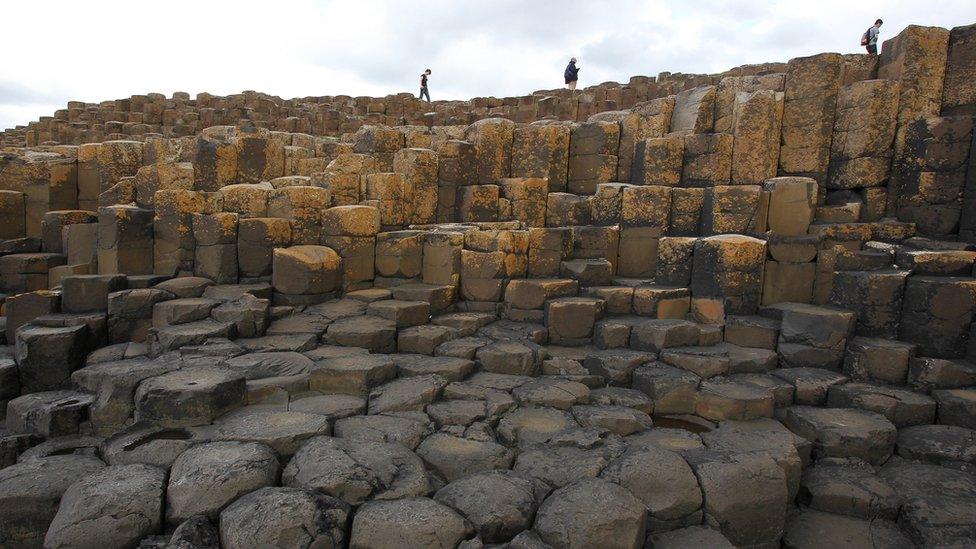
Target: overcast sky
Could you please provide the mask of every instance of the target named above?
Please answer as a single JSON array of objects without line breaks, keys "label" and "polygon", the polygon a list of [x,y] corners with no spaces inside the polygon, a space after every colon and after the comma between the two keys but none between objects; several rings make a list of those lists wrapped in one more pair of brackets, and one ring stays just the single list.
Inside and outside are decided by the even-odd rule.
[{"label": "overcast sky", "polygon": [[17,0],[4,3],[0,30],[5,48],[0,64],[0,129],[22,124],[64,107],[68,99],[95,102],[149,92],[207,92],[224,95],[250,89],[286,97],[345,94],[378,96],[405,91],[416,93],[420,72],[430,66],[432,99],[461,99],[489,95],[515,95],[561,86],[563,69],[570,56],[579,57],[580,87],[610,80],[626,82],[632,74],[656,75],[660,72],[720,72],[739,64],[778,61],[824,51],[859,52],[859,35],[878,17],[885,19],[881,39],[889,39],[910,23],[950,27],[976,23],[976,0],[775,0],[684,1],[678,0],[617,0],[610,2],[574,0],[452,0],[251,1],[169,0],[165,2]]}]

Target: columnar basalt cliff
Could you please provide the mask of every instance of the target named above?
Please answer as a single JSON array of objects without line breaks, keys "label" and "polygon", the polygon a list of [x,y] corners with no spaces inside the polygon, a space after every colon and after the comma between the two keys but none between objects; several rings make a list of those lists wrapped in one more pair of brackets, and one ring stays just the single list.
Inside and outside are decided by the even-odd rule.
[{"label": "columnar basalt cliff", "polygon": [[823,54],[707,75],[669,74],[517,97],[422,103],[410,95],[281,99],[250,91],[228,97],[149,94],[95,104],[78,103],[0,136],[0,415],[0,547],[228,547],[709,547],[966,546],[976,532],[976,24],[952,29],[911,26],[883,44],[880,56]]}]

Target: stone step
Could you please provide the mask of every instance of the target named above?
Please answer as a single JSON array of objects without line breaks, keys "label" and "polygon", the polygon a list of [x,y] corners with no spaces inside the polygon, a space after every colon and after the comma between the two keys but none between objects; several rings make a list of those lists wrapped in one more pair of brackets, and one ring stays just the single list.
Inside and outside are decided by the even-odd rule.
[{"label": "stone step", "polygon": [[605,299],[590,297],[561,297],[546,300],[544,322],[549,331],[549,343],[556,345],[582,345],[591,342],[596,322],[603,317],[605,309]]},{"label": "stone step", "polygon": [[805,406],[795,406],[785,409],[782,421],[790,430],[813,443],[813,458],[817,459],[838,457],[845,458],[859,458],[873,464],[881,464],[890,457],[894,449],[897,431],[894,425],[881,415],[871,412],[846,408],[824,408]]},{"label": "stone step", "polygon": [[936,401],[929,396],[906,390],[865,383],[852,383],[832,385],[828,390],[826,406],[838,408],[855,408],[875,412],[883,415],[898,428],[934,423],[936,414]]},{"label": "stone step", "polygon": [[429,302],[423,301],[411,301],[396,299],[371,302],[366,309],[366,314],[392,321],[398,329],[427,324],[430,320],[431,306]]}]

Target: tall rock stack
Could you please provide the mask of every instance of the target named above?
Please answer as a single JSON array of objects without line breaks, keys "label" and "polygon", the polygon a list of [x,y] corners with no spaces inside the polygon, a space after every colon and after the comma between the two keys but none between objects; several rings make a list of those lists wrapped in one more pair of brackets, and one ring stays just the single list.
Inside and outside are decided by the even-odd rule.
[{"label": "tall rock stack", "polygon": [[25,196],[23,192],[11,190],[0,190],[0,239],[5,240],[9,240],[22,238],[26,236],[26,217]]},{"label": "tall rock stack", "polygon": [[937,117],[914,119],[902,131],[903,148],[896,161],[897,180],[898,184],[897,211],[899,219],[915,223],[919,231],[925,234],[943,236],[958,233],[962,210],[974,126],[972,117]]},{"label": "tall rock stack", "polygon": [[78,206],[77,165],[73,158],[64,158],[59,155],[43,155],[29,160],[23,190],[25,198],[26,218],[26,231],[28,236],[40,237],[42,218],[47,211],[56,210],[75,210]]},{"label": "tall rock stack", "polygon": [[885,215],[888,195],[887,187],[897,120],[899,91],[898,84],[887,80],[864,80],[842,87],[837,98],[828,177],[826,184],[828,205],[852,201],[860,203],[860,214],[857,220],[867,222],[878,221]]},{"label": "tall rock stack", "polygon": [[197,238],[194,233],[193,222],[193,214],[214,214],[223,210],[222,194],[183,190],[160,190],[154,195],[155,215],[153,221],[154,244],[153,251],[153,273],[169,276],[193,272]]},{"label": "tall rock stack", "polygon": [[817,266],[816,260],[818,249],[816,237],[810,237],[807,232],[815,213],[818,185],[814,179],[802,177],[779,177],[767,180],[763,186],[763,192],[767,195],[768,205],[767,226],[768,230],[767,249],[769,257],[765,263],[763,281],[762,304],[767,305],[783,302],[812,303]]},{"label": "tall rock stack", "polygon": [[452,222],[457,220],[457,211],[460,189],[467,186],[476,185],[478,180],[477,163],[477,156],[474,145],[467,141],[453,139],[447,140],[438,147],[438,197],[436,219],[438,223]]},{"label": "tall rock stack", "polygon": [[843,57],[837,54],[826,53],[813,56],[790,60],[787,67],[785,79],[784,106],[779,164],[779,174],[812,177],[820,185],[825,184],[828,169],[835,108],[843,70]]},{"label": "tall rock stack", "polygon": [[464,139],[473,144],[476,159],[477,173],[477,185],[495,185],[498,180],[511,175],[512,157],[512,148],[514,137],[515,124],[509,120],[498,118],[489,118],[474,123],[466,130]]},{"label": "tall rock stack", "polygon": [[888,214],[897,214],[901,202],[902,188],[906,185],[912,186],[912,147],[909,141],[908,131],[919,119],[939,116],[942,98],[949,37],[949,32],[944,29],[911,25],[897,36],[884,42],[879,59],[878,78],[895,81],[899,83],[898,124],[893,154],[892,177],[889,193]]},{"label": "tall rock stack", "polygon": [[269,195],[267,213],[268,217],[287,219],[291,225],[291,240],[294,245],[314,245],[320,241],[322,229],[321,221],[322,211],[331,206],[331,196],[330,189],[314,186],[297,185],[273,189]]},{"label": "tall rock stack", "polygon": [[545,178],[548,182],[547,192],[565,192],[567,188],[567,174],[569,158],[570,128],[569,124],[540,121],[525,125],[517,126],[514,131],[512,166],[511,175],[516,178]]},{"label": "tall rock stack", "polygon": [[437,222],[438,191],[438,156],[433,150],[421,148],[409,148],[398,150],[395,154],[393,164],[393,171],[403,174],[407,193],[410,198],[410,216],[406,223],[411,224],[429,224]]},{"label": "tall rock stack", "polygon": [[763,269],[766,255],[766,243],[760,239],[739,235],[719,235],[701,239],[695,243],[691,282],[692,313],[703,322],[721,322],[725,314],[755,314],[759,307],[762,294]]},{"label": "tall rock stack", "polygon": [[376,172],[375,160],[369,155],[349,152],[340,154],[331,162],[322,174],[317,174],[313,179],[315,185],[325,187],[330,190],[333,206],[344,206],[358,204],[365,194],[366,177],[370,174]]},{"label": "tall rock stack", "polygon": [[721,79],[716,88],[714,120],[714,126],[713,130],[717,133],[733,133],[734,112],[737,99],[740,93],[751,93],[766,90],[777,92],[784,92],[784,76],[781,72],[772,74],[743,76],[729,76]]},{"label": "tall rock stack", "polygon": [[192,213],[192,227],[195,240],[193,271],[196,276],[208,278],[220,284],[232,284],[238,282],[239,274],[237,250],[240,215],[233,212],[219,212],[215,213]]},{"label": "tall rock stack", "polygon": [[653,277],[655,272],[658,254],[658,240],[667,233],[672,190],[669,186],[630,186],[623,189],[620,218],[620,240],[618,253],[617,272],[620,276]]},{"label": "tall rock stack", "polygon": [[118,274],[136,275],[151,274],[153,270],[154,239],[153,234],[153,211],[128,205],[116,205],[99,208],[98,217],[98,249],[97,254],[98,274]]},{"label": "tall rock stack", "polygon": [[[976,115],[976,85],[974,85],[974,60],[976,60],[976,25],[969,25],[951,29],[945,76],[942,106],[942,116]],[[976,161],[971,152],[964,191],[959,235],[960,239],[970,242],[976,242],[976,166]],[[975,149],[971,146],[970,151]]]},{"label": "tall rock stack", "polygon": [[676,95],[670,121],[669,132],[685,135],[709,133],[713,131],[714,123],[716,92],[716,86],[707,85],[682,91]]},{"label": "tall rock stack", "polygon": [[752,92],[741,92],[736,95],[733,110],[732,132],[734,136],[733,145],[731,173],[731,182],[735,185],[757,185],[776,175],[779,155],[779,145],[783,112],[783,93],[769,90],[760,90]]},{"label": "tall rock stack", "polygon": [[632,166],[634,155],[635,145],[639,138],[643,137],[641,129],[641,119],[638,114],[628,111],[612,111],[595,114],[589,117],[588,122],[602,121],[618,123],[619,129],[619,143],[617,151],[617,173],[613,180],[623,182],[630,182],[632,178]]},{"label": "tall rock stack", "polygon": [[591,195],[595,193],[598,184],[612,182],[617,176],[617,156],[620,140],[620,126],[615,122],[594,121],[580,124],[573,127],[570,137],[567,191],[579,195]]},{"label": "tall rock stack", "polygon": [[349,291],[370,286],[374,276],[376,235],[380,231],[381,221],[380,210],[374,207],[357,205],[332,207],[322,212],[322,231],[321,244],[334,250],[342,260],[342,270],[341,283],[344,290]]}]

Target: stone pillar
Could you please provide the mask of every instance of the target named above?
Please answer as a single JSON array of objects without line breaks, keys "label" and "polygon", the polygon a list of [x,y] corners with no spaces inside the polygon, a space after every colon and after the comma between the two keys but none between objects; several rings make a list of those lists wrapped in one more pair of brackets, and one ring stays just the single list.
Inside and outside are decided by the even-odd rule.
[{"label": "stone pillar", "polygon": [[719,235],[700,239],[695,244],[691,281],[692,307],[694,311],[697,301],[699,311],[709,311],[704,320],[721,320],[725,314],[755,314],[759,307],[762,290],[762,280],[766,251],[766,243],[758,239],[741,235]]},{"label": "stone pillar", "polygon": [[548,191],[549,184],[545,178],[508,178],[500,180],[500,193],[511,205],[511,218],[520,222],[526,227],[541,227],[545,226]]},{"label": "stone pillar", "polygon": [[237,246],[239,215],[230,211],[210,214],[202,214],[196,213],[192,215],[192,226],[195,239],[194,267],[193,271],[195,275],[211,279],[218,284],[233,284],[238,282]]},{"label": "stone pillar", "polygon": [[192,273],[194,268],[194,259],[196,244],[192,223],[192,214],[213,214],[222,210],[222,195],[218,193],[208,193],[196,191],[176,190],[160,190],[155,197],[155,216],[153,222],[154,243],[153,252],[153,273],[170,276],[180,273]]},{"label": "stone pillar", "polygon": [[731,180],[733,184],[761,184],[764,180],[776,176],[779,154],[779,148],[783,109],[783,93],[769,90],[761,90],[753,92],[741,92],[736,96],[733,111],[732,132],[734,136],[731,169]]},{"label": "stone pillar", "polygon": [[241,219],[238,224],[237,259],[240,278],[262,280],[272,275],[272,269],[273,249],[290,246],[292,240],[291,225],[288,219],[278,218],[253,218],[249,219]]},{"label": "stone pillar", "polygon": [[909,25],[899,35],[884,42],[879,53],[878,78],[897,82],[899,87],[898,112],[891,180],[889,188],[888,215],[895,215],[900,208],[900,196],[912,194],[905,180],[911,174],[901,174],[904,169],[911,171],[911,162],[905,157],[910,157],[912,148],[908,142],[908,132],[918,119],[935,117],[940,114],[949,42],[949,31],[941,28]]},{"label": "stone pillar", "polygon": [[613,181],[617,174],[617,157],[620,135],[620,126],[614,122],[587,122],[573,127],[570,137],[568,176],[568,191],[580,195],[593,195],[598,184]]},{"label": "stone pillar", "polygon": [[511,176],[512,150],[515,125],[512,121],[501,118],[488,118],[480,120],[469,126],[465,132],[465,139],[474,145],[477,165],[477,182],[482,185],[496,184],[499,179]]},{"label": "stone pillar", "polygon": [[14,239],[26,237],[26,220],[25,197],[23,192],[8,190],[0,190],[0,240]]},{"label": "stone pillar", "polygon": [[125,274],[130,275],[153,274],[153,211],[128,205],[115,205],[100,208],[98,218],[98,250],[97,254],[98,274]]},{"label": "stone pillar", "polygon": [[276,189],[269,194],[268,209],[268,216],[289,220],[291,224],[292,243],[296,245],[316,245],[321,239],[321,220],[322,212],[330,206],[331,200],[330,189],[312,186],[292,186]]},{"label": "stone pillar", "polygon": [[639,140],[635,144],[634,155],[632,164],[630,181],[637,185],[657,185],[673,187],[678,185],[681,181],[684,147],[684,139],[679,136],[669,136]]},{"label": "stone pillar", "polygon": [[899,89],[897,84],[884,80],[868,80],[853,83],[840,89],[837,100],[828,176],[826,186],[827,190],[877,189],[887,195],[886,189],[889,175],[896,124]]},{"label": "stone pillar", "polygon": [[380,229],[380,213],[377,208],[368,206],[340,206],[327,209],[323,212],[322,225],[323,226],[321,244],[332,248],[342,259],[342,286],[345,292],[370,286],[374,277],[375,261],[375,247],[376,235]]},{"label": "stone pillar", "polygon": [[829,159],[831,137],[837,94],[840,86],[844,63],[841,54],[825,53],[813,56],[791,59],[787,65],[784,94],[784,105],[779,162],[779,175],[796,175],[812,177],[821,185],[825,182]]},{"label": "stone pillar", "polygon": [[716,87],[709,85],[694,88],[682,91],[675,96],[674,108],[670,122],[670,132],[681,134],[698,134],[709,133],[713,131],[715,106]]},{"label": "stone pillar", "polygon": [[512,176],[516,178],[542,178],[548,181],[548,192],[561,192],[567,189],[567,174],[569,158],[570,128],[569,124],[541,121],[516,127],[514,134],[512,165]]},{"label": "stone pillar", "polygon": [[396,151],[394,158],[394,171],[403,174],[410,199],[412,211],[407,224],[428,224],[437,222],[438,188],[438,158],[435,152],[429,149],[412,148]]}]

